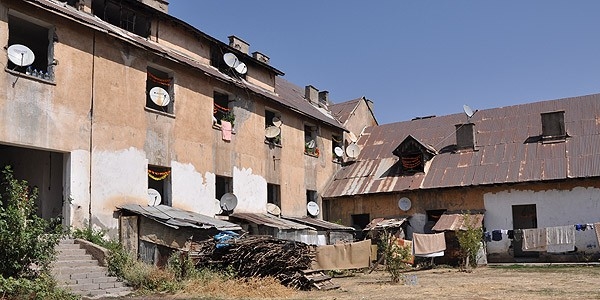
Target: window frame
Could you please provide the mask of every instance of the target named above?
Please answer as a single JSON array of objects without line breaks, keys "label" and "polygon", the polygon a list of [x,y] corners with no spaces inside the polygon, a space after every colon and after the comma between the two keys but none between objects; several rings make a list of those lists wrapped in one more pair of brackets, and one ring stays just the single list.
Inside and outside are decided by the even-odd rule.
[{"label": "window frame", "polygon": [[229,98],[231,98],[230,94],[216,90],[215,90],[212,97],[213,103],[213,124],[220,128],[222,119],[223,120],[230,122],[233,129],[235,122],[235,116],[233,102],[235,102]]},{"label": "window frame", "polygon": [[223,196],[224,195],[228,193],[233,193],[233,179],[232,177],[216,175],[215,178],[215,199],[220,200]]},{"label": "window frame", "polygon": [[[273,118],[278,117],[281,121],[281,114],[277,111],[266,108],[265,109],[265,129],[271,126],[276,126],[273,122]],[[281,129],[276,137],[270,138],[269,138],[265,136],[265,143],[281,147],[282,145],[282,136]]]},{"label": "window frame", "polygon": [[[319,130],[318,126],[314,125],[310,123],[304,123],[304,154],[309,156],[318,157],[319,157],[320,153],[318,142],[318,130]],[[309,143],[313,139],[315,144],[314,148],[310,148],[308,147]]]},{"label": "window frame", "polygon": [[[162,166],[152,165],[147,165],[148,189],[152,188],[158,191],[161,195],[161,205],[172,206],[172,195],[171,168]],[[161,173],[168,172],[168,174],[161,180],[156,180],[155,178],[159,178],[165,176]],[[162,184],[158,182],[162,181]]]},{"label": "window frame", "polygon": [[281,208],[281,189],[280,185],[277,184],[267,183],[267,203],[270,203],[276,205]]},{"label": "window frame", "polygon": [[543,141],[554,140],[564,140],[567,136],[565,123],[564,118],[565,111],[554,111],[540,114],[542,126],[542,132],[541,136]]},{"label": "window frame", "polygon": [[[148,65],[146,69],[146,99],[145,108],[150,111],[163,113],[169,115],[175,115],[174,94],[175,77],[172,71],[159,67]],[[150,90],[155,87],[160,87],[167,91],[170,102],[165,106],[159,106],[153,102],[150,96]]]}]

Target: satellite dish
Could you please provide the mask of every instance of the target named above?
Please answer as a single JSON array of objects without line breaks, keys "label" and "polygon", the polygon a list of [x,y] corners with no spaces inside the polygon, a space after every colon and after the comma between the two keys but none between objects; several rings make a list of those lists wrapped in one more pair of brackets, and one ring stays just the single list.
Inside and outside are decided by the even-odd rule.
[{"label": "satellite dish", "polygon": [[232,68],[236,68],[240,63],[237,57],[232,53],[225,53],[223,56],[224,61],[228,66]]},{"label": "satellite dish", "polygon": [[356,158],[360,153],[360,148],[355,144],[350,144],[346,149],[346,155],[351,158]]},{"label": "satellite dish", "polygon": [[342,157],[344,152],[342,148],[338,146],[334,148],[334,152],[337,157]]},{"label": "satellite dish", "polygon": [[154,87],[149,91],[149,95],[151,99],[156,105],[161,106],[166,106],[170,103],[170,98],[168,92],[164,89],[160,87]]},{"label": "satellite dish", "polygon": [[238,201],[236,196],[232,193],[226,193],[221,197],[220,202],[220,206],[223,211],[228,212],[232,212],[237,205]]},{"label": "satellite dish", "polygon": [[276,205],[272,203],[267,203],[267,211],[268,213],[273,215],[278,216],[281,214],[281,209]]},{"label": "satellite dish", "polygon": [[403,197],[398,201],[398,207],[403,211],[408,211],[411,207],[411,201],[409,198]]},{"label": "satellite dish", "polygon": [[315,142],[314,140],[310,140],[307,144],[306,146],[310,149],[316,148],[315,147]]},{"label": "satellite dish", "polygon": [[317,203],[313,201],[311,201],[307,203],[307,210],[310,215],[314,217],[318,216],[319,212],[319,207]]},{"label": "satellite dish", "polygon": [[464,106],[463,104],[463,110],[469,119],[470,118],[474,115],[474,113],[478,111],[473,111],[469,106],[465,104]]},{"label": "satellite dish", "polygon": [[160,204],[162,200],[162,198],[159,192],[156,190],[152,188],[148,188],[148,205],[151,206],[155,206]]},{"label": "satellite dish", "polygon": [[278,126],[276,127],[280,127],[282,124],[282,122],[279,117],[273,117],[272,120],[273,125]]},{"label": "satellite dish", "polygon": [[33,52],[27,47],[23,45],[19,44],[14,44],[9,46],[7,50],[8,57],[11,62],[18,66],[28,66],[32,64],[35,60],[35,56]]},{"label": "satellite dish", "polygon": [[235,68],[235,70],[239,73],[243,75],[244,73],[245,75],[247,71],[247,67],[245,63],[239,63]]},{"label": "satellite dish", "polygon": [[281,131],[282,130],[278,127],[274,126],[270,126],[265,129],[265,137],[268,138],[273,138],[279,135]]}]

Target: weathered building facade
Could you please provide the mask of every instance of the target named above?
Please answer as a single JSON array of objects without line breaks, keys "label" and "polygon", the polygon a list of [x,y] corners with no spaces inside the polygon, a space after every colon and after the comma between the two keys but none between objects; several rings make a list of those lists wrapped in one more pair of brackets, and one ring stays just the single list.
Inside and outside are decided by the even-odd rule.
[{"label": "weathered building facade", "polygon": [[[144,1],[110,0],[106,1],[2,0],[0,4],[0,37],[4,45],[26,45],[35,55],[35,61],[28,67],[10,59],[4,59],[5,69],[1,76],[0,113],[0,165],[11,164],[17,177],[25,179],[40,190],[39,211],[45,218],[62,217],[64,225],[78,227],[90,224],[114,233],[117,227],[116,208],[126,204],[149,204],[149,187],[160,195],[159,203],[211,216],[222,213],[219,200],[222,195],[232,192],[237,198],[236,212],[265,213],[267,203],[277,204],[285,216],[306,216],[307,200],[320,201],[320,195],[326,183],[339,167],[326,149],[332,149],[332,136],[343,135],[344,128],[327,110],[310,99],[310,93],[282,79],[283,72],[269,65],[268,57],[258,52],[250,53],[248,44],[234,35],[226,45],[167,13],[167,1]],[[244,63],[245,69],[234,70],[223,58],[228,52]],[[265,127],[277,127],[276,134],[265,136]]]},{"label": "weathered building facade", "polygon": [[[408,217],[407,234],[429,232],[441,215],[456,212],[484,212],[484,228],[488,231],[554,227],[600,222],[600,191],[600,94],[482,110],[470,116],[463,114],[424,118],[367,128],[357,142],[362,151],[355,161],[338,172],[324,194],[326,206],[331,208],[328,216],[330,220],[341,219],[345,224],[363,228],[371,219],[381,217],[389,218]],[[512,240],[505,239],[487,243],[488,261],[513,261],[521,259],[532,259],[541,261],[580,260],[600,253],[595,233],[590,230],[575,233],[575,250],[568,253],[554,253],[521,251],[521,245]]]}]

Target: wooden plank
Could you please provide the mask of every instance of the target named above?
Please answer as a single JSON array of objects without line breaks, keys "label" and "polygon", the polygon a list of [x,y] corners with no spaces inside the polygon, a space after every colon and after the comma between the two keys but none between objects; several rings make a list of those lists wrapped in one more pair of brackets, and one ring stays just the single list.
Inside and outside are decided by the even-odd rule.
[{"label": "wooden plank", "polygon": [[120,241],[126,251],[133,253],[136,258],[138,254],[138,240],[139,236],[138,227],[138,216],[119,216],[120,226],[120,231],[119,233]]}]

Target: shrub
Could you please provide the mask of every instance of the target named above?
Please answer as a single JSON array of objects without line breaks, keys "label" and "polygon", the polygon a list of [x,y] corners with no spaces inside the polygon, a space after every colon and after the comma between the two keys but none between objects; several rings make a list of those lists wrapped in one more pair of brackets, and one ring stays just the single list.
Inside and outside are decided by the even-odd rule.
[{"label": "shrub", "polygon": [[402,278],[402,273],[408,266],[407,262],[410,261],[412,254],[412,249],[407,246],[400,246],[396,241],[396,237],[389,233],[384,231],[381,236],[381,246],[383,250],[383,254],[385,259],[385,264],[386,270],[391,276],[391,281],[394,283],[399,283]]},{"label": "shrub", "polygon": [[464,225],[467,230],[457,230],[456,235],[458,240],[462,258],[463,260],[461,267],[467,270],[471,267],[477,267],[477,254],[481,246],[482,235],[483,233],[482,228],[476,224],[475,220],[473,216],[467,212],[468,213],[463,214]]},{"label": "shrub", "polygon": [[72,300],[79,299],[79,297],[59,288],[57,288],[55,283],[49,275],[45,274],[41,274],[40,276],[34,279],[18,278],[9,277],[9,278],[0,277],[0,294],[2,294],[2,299],[14,299],[57,300]]},{"label": "shrub", "polygon": [[[30,189],[26,181],[15,179],[11,167],[7,165],[2,172],[3,177],[0,184],[0,273],[4,278],[15,277],[30,277],[36,274],[36,270],[47,270],[55,255],[55,248],[60,237],[61,226],[50,226],[49,222],[37,216],[35,202],[38,194],[36,189]],[[33,264],[39,268],[30,268]]]},{"label": "shrub", "polygon": [[79,228],[75,229],[72,233],[73,238],[82,239],[103,247],[107,248],[106,246],[107,242],[104,238],[105,234],[106,234],[106,230],[98,230],[88,227],[83,228]]}]

